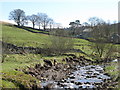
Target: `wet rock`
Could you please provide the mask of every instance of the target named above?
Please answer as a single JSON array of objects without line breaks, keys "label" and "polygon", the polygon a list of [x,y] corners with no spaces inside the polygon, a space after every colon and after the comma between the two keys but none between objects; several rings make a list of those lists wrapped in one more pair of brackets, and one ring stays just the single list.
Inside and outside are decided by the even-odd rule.
[{"label": "wet rock", "polygon": [[57,62],[54,58],[53,64],[54,62],[54,67],[57,63]]},{"label": "wet rock", "polygon": [[66,61],[64,58],[62,60],[63,62]]},{"label": "wet rock", "polygon": [[52,66],[52,62],[49,60],[43,60],[45,63],[51,66]]},{"label": "wet rock", "polygon": [[40,71],[46,69],[43,67],[45,66],[41,66],[41,67],[37,69]]},{"label": "wet rock", "polygon": [[69,56],[71,56],[75,58],[77,56],[73,54],[69,54]]},{"label": "wet rock", "polygon": [[41,64],[36,64],[35,67],[36,69],[41,67]]},{"label": "wet rock", "polygon": [[77,59],[73,59],[73,61],[79,63],[79,60]]},{"label": "wet rock", "polygon": [[109,76],[109,74],[107,73],[105,73],[103,74]]},{"label": "wet rock", "polygon": [[76,54],[75,56],[74,54],[73,59],[77,58]]},{"label": "wet rock", "polygon": [[52,67],[48,65],[49,64],[44,64],[44,70],[48,70]]},{"label": "wet rock", "polygon": [[49,90],[53,90],[54,88],[58,88],[58,86],[57,85],[53,83],[50,83],[46,85],[45,88],[45,89]]},{"label": "wet rock", "polygon": [[73,76],[68,77],[71,79],[75,79],[75,77]]},{"label": "wet rock", "polygon": [[80,82],[76,82],[75,80],[75,84],[78,85],[82,85],[82,83]]},{"label": "wet rock", "polygon": [[86,78],[91,78],[91,76],[86,76]]},{"label": "wet rock", "polygon": [[97,73],[92,74],[96,76],[100,74]]},{"label": "wet rock", "polygon": [[80,63],[83,65],[85,65],[85,62]]},{"label": "wet rock", "polygon": [[68,57],[70,58],[68,59],[72,61],[74,59],[72,57]]}]

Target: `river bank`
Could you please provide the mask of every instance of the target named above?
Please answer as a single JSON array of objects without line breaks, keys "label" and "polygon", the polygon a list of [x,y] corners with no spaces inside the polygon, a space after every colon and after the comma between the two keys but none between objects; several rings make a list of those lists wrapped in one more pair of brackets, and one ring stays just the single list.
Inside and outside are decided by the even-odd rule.
[{"label": "river bank", "polygon": [[35,77],[41,81],[40,86],[41,84],[41,88],[60,88],[58,89],[65,88],[74,88],[78,89],[81,88],[85,88],[90,89],[88,88],[93,88],[97,89],[102,88],[105,90],[106,90],[111,87],[117,87],[118,82],[112,81],[112,78],[108,75],[109,74],[104,72],[105,66],[106,65],[94,65],[96,64],[92,61],[81,56],[80,57],[72,56],[73,57],[69,57],[62,60],[63,62],[67,62],[65,64],[61,63],[57,63],[57,61],[55,60],[51,60],[54,62],[52,62],[49,60],[42,60],[44,61],[44,65],[38,64],[35,65],[35,67],[29,67],[26,69],[22,70],[25,74],[29,74]]}]

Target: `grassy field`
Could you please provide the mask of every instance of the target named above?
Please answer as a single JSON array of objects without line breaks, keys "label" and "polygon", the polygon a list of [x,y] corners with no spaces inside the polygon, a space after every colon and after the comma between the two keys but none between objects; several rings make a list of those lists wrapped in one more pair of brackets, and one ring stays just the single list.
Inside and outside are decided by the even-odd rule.
[{"label": "grassy field", "polygon": [[[28,46],[37,47],[41,47],[45,44],[47,43],[45,42],[49,43],[49,35],[37,33],[32,33],[28,31],[26,31],[22,29],[18,28],[14,26],[9,26],[3,25],[2,28],[2,38],[4,42],[6,42],[14,44],[18,46]],[[80,39],[74,39],[76,47],[75,45],[76,49],[77,47],[76,43],[77,44],[84,45],[84,46],[90,43],[86,40]],[[31,29],[30,29],[30,30],[34,31]]]},{"label": "grassy field", "polygon": [[[34,63],[39,63],[43,64],[43,59],[48,59],[52,61],[54,59],[56,59],[58,63],[63,61],[61,60],[67,56],[50,56],[52,57],[45,56],[38,54],[27,54],[23,55],[19,54],[5,54],[4,56],[3,54],[4,63],[2,63],[2,71],[1,71],[3,74],[2,87],[8,87],[10,88],[19,87],[19,85],[15,84],[17,82],[18,84],[21,83],[27,87],[28,84],[33,83],[30,79],[34,81],[35,79],[37,84],[38,80],[35,78],[28,75],[25,75],[23,72],[19,71],[15,71],[16,68],[21,68],[19,69],[26,68],[28,66],[33,66],[36,64]],[[50,42],[49,40],[50,36],[46,34],[37,33],[33,33],[16,27],[12,25],[10,26],[8,26],[4,24],[2,26],[2,37],[3,41],[9,43],[13,44],[17,46],[28,47],[38,47],[43,48],[45,44],[49,44]],[[94,51],[91,48],[91,42],[90,42],[86,40],[74,38],[74,49],[78,49],[82,50],[86,54],[75,52],[69,52],[79,56],[85,56],[90,59],[92,58],[88,56]],[[19,80],[15,77],[20,77],[20,79]],[[33,31],[35,30],[31,29],[29,29]],[[119,45],[116,46],[119,47]],[[23,80],[26,79],[26,81]]]},{"label": "grassy field", "polygon": [[2,27],[2,37],[4,42],[12,43],[13,44],[18,46],[22,46],[29,47],[27,46],[36,47],[42,47],[46,41],[49,43],[49,39],[48,41],[49,37],[48,39],[49,36],[45,34],[42,34],[32,33],[28,31],[26,31],[22,29],[12,26],[8,26],[4,25]]}]

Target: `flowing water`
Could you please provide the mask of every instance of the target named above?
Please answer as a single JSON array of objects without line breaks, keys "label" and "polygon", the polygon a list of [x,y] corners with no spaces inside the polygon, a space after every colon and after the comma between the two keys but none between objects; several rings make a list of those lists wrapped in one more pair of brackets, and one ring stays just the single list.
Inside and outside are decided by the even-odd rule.
[{"label": "flowing water", "polygon": [[69,74],[68,73],[68,78],[58,81],[47,81],[47,82],[45,81],[41,82],[41,84],[43,88],[47,86],[49,86],[49,88],[96,88],[103,84],[108,80],[110,80],[110,77],[104,74],[104,67],[99,65],[89,65],[87,66],[82,66],[84,67],[78,66],[77,65],[77,70]]}]

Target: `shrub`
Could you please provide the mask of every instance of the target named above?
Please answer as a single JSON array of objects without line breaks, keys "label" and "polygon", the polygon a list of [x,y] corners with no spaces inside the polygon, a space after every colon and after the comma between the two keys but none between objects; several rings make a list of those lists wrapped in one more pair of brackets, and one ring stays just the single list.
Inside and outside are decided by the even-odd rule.
[{"label": "shrub", "polygon": [[46,43],[45,47],[44,45],[45,53],[45,54],[50,55],[59,55],[69,51],[73,48],[74,44],[74,43],[73,39],[69,37],[69,35],[66,31],[62,30],[55,30],[50,32],[52,35],[49,36],[49,39],[50,43]]}]

